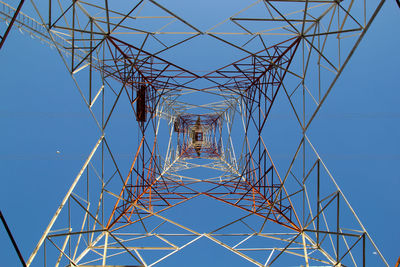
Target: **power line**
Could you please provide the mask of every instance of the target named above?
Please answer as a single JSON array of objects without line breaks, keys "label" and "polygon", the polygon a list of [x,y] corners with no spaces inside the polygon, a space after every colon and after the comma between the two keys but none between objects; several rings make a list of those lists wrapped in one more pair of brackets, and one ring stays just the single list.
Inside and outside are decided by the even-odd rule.
[{"label": "power line", "polygon": [[18,247],[15,240],[14,239],[10,230],[3,215],[1,211],[0,212],[0,217],[3,224],[11,241],[13,245],[15,250],[17,253],[22,265],[25,267],[27,266]]}]

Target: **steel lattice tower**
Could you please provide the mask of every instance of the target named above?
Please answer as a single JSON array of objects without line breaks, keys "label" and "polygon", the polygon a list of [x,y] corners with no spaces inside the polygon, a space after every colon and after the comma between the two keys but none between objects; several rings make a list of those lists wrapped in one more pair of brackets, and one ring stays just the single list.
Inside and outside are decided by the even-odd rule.
[{"label": "steel lattice tower", "polygon": [[[185,252],[186,247],[205,239],[257,266],[319,265],[330,266],[367,266],[369,250],[377,251],[384,266],[388,265],[347,200],[308,136],[309,127],[380,9],[384,1],[373,5],[360,0],[348,1],[256,1],[231,5],[240,7],[230,17],[223,17],[212,27],[191,23],[187,13],[175,3],[166,1],[51,1],[31,1],[36,19],[20,12],[13,25],[57,49],[98,128],[93,148],[27,262],[28,266],[35,263],[39,250],[45,250],[45,262],[50,266],[160,266],[172,255]],[[282,131],[282,139],[289,135],[298,140],[286,170],[278,172],[279,161],[272,158],[268,150],[269,113],[276,106],[286,105],[297,125],[289,131]],[[184,224],[190,215],[173,212],[183,206],[189,207],[198,198],[206,198],[225,205],[231,216],[210,231],[203,232]],[[129,163],[118,161],[113,136],[120,130],[111,123],[118,112],[127,112],[134,129],[132,136],[135,140]],[[228,51],[229,63],[210,62],[208,69],[197,71],[186,51],[195,54],[198,48],[213,50],[216,43]],[[15,13],[15,8],[1,1],[0,18],[9,22]],[[205,222],[214,221],[218,213],[205,218]],[[278,95],[287,102],[276,104]],[[202,206],[204,210],[212,210],[212,206]]]}]

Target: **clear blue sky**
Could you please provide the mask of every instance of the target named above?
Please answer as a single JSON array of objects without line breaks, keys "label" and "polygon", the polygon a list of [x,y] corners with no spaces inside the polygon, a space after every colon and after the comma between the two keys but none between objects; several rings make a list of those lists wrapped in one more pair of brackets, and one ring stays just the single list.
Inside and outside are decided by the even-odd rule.
[{"label": "clear blue sky", "polygon": [[[0,53],[0,166],[1,172],[0,207],[7,220],[25,258],[27,259],[93,145],[94,125],[56,51],[14,29]],[[400,193],[400,151],[400,82],[400,11],[394,0],[388,0],[360,45],[312,126],[312,139],[320,154],[381,251],[392,266],[400,255]],[[0,266],[20,266],[4,230],[0,228]],[[271,147],[271,151],[279,157],[279,147]],[[61,155],[55,153],[61,151]]]}]

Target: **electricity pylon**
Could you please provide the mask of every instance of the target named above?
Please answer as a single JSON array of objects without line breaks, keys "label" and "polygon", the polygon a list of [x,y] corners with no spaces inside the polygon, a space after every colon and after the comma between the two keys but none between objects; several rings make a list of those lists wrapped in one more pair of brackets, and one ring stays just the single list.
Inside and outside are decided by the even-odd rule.
[{"label": "electricity pylon", "polygon": [[[232,8],[238,6],[238,11],[206,29],[189,22],[194,10],[184,11],[175,4],[152,0],[131,2],[107,1],[50,1],[45,4],[38,1],[31,1],[36,20],[21,12],[15,20],[15,26],[56,48],[63,60],[98,128],[93,148],[26,264],[32,264],[40,249],[45,250],[45,262],[53,266],[84,266],[103,265],[150,266],[161,265],[173,255],[184,254],[186,248],[202,240],[207,240],[257,266],[286,265],[367,266],[371,251],[378,252],[383,266],[389,266],[347,200],[308,136],[309,127],[383,4],[379,2],[373,7],[364,1],[257,1],[247,4],[225,3]],[[287,99],[288,109],[297,124],[291,131],[282,131],[282,138],[291,135],[299,140],[286,170],[278,172],[279,162],[272,159],[267,146],[274,140],[267,140],[268,119],[279,94]],[[195,200],[206,198],[223,204],[229,212],[221,225],[205,232],[184,224],[191,214],[173,212],[183,206],[189,207]],[[127,163],[117,157],[113,137],[118,131],[112,124],[117,112],[129,112],[131,120],[127,123],[135,128],[133,136],[137,141],[131,149],[131,161]],[[194,71],[190,59],[200,49],[211,50],[220,45],[229,53],[230,62],[202,71]],[[224,210],[213,211],[213,206],[201,206],[201,211],[211,211],[198,225],[220,220]],[[2,2],[1,19],[8,21],[15,9]],[[179,65],[175,60],[183,56],[188,61]],[[199,207],[194,205],[191,212],[196,213]]]}]

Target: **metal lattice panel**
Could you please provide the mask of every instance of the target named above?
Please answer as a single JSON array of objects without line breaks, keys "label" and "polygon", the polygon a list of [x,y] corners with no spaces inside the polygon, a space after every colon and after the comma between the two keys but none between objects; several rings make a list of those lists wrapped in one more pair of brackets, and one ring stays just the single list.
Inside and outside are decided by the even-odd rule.
[{"label": "metal lattice panel", "polygon": [[[388,265],[338,186],[308,136],[309,127],[384,2],[367,8],[365,1],[264,1],[225,3],[226,9],[209,9],[209,20],[192,15],[200,12],[201,4],[155,1],[52,1],[32,1],[35,19],[21,12],[16,18],[15,26],[44,41],[58,50],[98,128],[95,145],[28,261],[29,267],[46,241],[46,262],[53,266],[97,266],[117,265],[152,266],[162,263],[177,252],[184,253],[186,247],[205,239],[257,266],[284,266],[290,264],[336,266],[366,266],[367,251],[377,250],[384,265]],[[269,113],[276,107],[278,96],[284,97],[297,126],[281,135],[290,135],[298,140],[288,168],[282,172],[269,154],[267,137]],[[111,123],[122,101],[128,101],[136,129],[137,139],[129,166],[117,160],[111,139],[120,130]],[[200,231],[183,223],[191,216],[173,211],[202,198],[215,201],[230,211],[225,220],[211,231]],[[0,19],[8,21],[16,9],[1,1]],[[218,214],[208,216],[206,222],[218,221]],[[214,207],[204,205],[203,210],[211,212]]]}]

